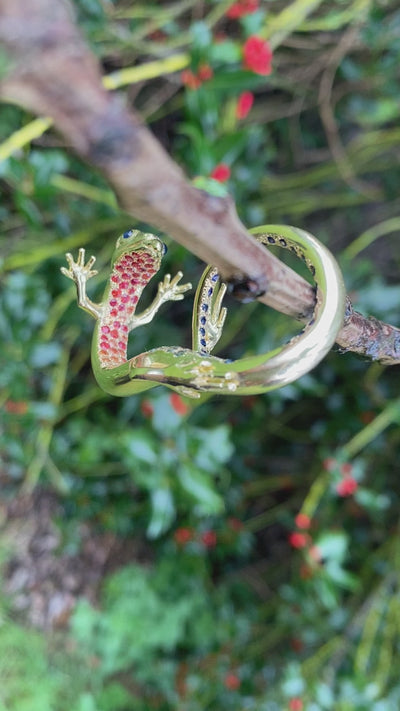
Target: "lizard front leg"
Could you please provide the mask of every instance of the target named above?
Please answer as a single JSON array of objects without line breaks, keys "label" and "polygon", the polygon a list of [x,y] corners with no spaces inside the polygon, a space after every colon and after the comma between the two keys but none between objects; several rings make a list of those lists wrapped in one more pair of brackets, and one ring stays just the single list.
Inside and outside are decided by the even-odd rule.
[{"label": "lizard front leg", "polygon": [[165,275],[164,279],[158,284],[158,292],[152,303],[140,314],[133,315],[129,324],[129,332],[139,326],[149,323],[154,317],[164,302],[171,301],[178,301],[184,299],[184,293],[192,288],[192,283],[180,284],[179,283],[183,276],[183,272],[179,271],[172,280],[170,274]]},{"label": "lizard front leg", "polygon": [[92,302],[87,295],[86,290],[86,282],[98,273],[97,270],[91,270],[96,260],[92,255],[85,265],[85,249],[80,247],[77,261],[75,262],[70,252],[65,255],[70,269],[61,266],[61,271],[65,276],[74,281],[76,285],[78,306],[89,313],[93,317],[97,319],[101,318],[102,312],[102,305]]}]

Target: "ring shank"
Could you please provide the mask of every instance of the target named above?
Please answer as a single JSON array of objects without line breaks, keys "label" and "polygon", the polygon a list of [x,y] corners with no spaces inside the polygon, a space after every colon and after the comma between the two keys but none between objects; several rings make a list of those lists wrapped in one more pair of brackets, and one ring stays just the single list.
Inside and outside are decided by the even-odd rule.
[{"label": "ring shank", "polygon": [[[233,364],[232,370],[240,374],[240,392],[245,388],[261,388],[263,392],[287,385],[311,370],[321,361],[334,344],[336,336],[342,325],[345,312],[345,288],[341,272],[333,256],[328,249],[311,234],[299,228],[279,225],[266,225],[250,230],[256,239],[264,244],[273,244],[290,249],[303,259],[313,274],[317,285],[316,302],[313,317],[302,333],[294,338],[287,344],[270,353],[248,359],[242,359]],[[255,365],[255,358],[260,361]]]}]

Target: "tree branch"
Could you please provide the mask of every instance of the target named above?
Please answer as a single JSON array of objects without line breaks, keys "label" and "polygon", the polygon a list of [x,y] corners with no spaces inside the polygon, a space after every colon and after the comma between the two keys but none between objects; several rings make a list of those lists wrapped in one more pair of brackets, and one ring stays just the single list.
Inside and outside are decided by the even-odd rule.
[{"label": "tree branch", "polygon": [[[259,300],[277,310],[301,320],[309,318],[313,308],[313,291],[309,284],[252,238],[241,223],[231,198],[217,198],[193,187],[134,112],[128,111],[119,97],[104,91],[97,61],[89,51],[74,23],[70,5],[66,0],[0,0],[0,41],[8,63],[7,71],[0,84],[0,95],[4,100],[14,102],[37,114],[49,116],[73,150],[101,171],[114,189],[121,207],[134,216],[164,231],[206,262],[217,266],[226,282],[242,282],[253,296],[261,295]],[[367,319],[354,311],[349,303],[345,324],[337,339],[342,349],[354,351],[388,364],[400,363],[400,330],[373,319]]]}]

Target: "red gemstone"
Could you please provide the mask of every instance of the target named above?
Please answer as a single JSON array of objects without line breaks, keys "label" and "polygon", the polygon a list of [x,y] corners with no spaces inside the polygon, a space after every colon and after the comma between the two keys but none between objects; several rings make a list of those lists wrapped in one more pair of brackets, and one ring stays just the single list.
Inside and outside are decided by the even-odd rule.
[{"label": "red gemstone", "polygon": [[111,281],[114,282],[114,283],[119,281],[119,277],[115,275],[111,276]]},{"label": "red gemstone", "polygon": [[121,297],[121,302],[123,303],[127,303],[129,300],[129,296],[126,295]]},{"label": "red gemstone", "polygon": [[113,289],[111,292],[111,294],[114,298],[119,297],[121,292],[120,291],[119,289]]},{"label": "red gemstone", "polygon": [[101,327],[101,332],[105,334],[108,334],[110,332],[110,328],[106,325],[105,325]]},{"label": "red gemstone", "polygon": [[126,343],[121,341],[119,341],[118,344],[119,348],[123,350],[125,350]]},{"label": "red gemstone", "polygon": [[117,301],[116,299],[113,299],[109,301],[109,305],[112,306],[116,306],[118,302]]},{"label": "red gemstone", "polygon": [[113,317],[117,316],[118,314],[118,310],[116,309],[112,309],[110,312],[110,316]]},{"label": "red gemstone", "polygon": [[118,338],[119,334],[119,331],[117,329],[113,329],[110,334],[113,338]]},{"label": "red gemstone", "polygon": [[122,328],[122,329],[124,332],[128,332],[128,330],[129,330],[127,325],[123,325]]},{"label": "red gemstone", "polygon": [[121,288],[122,290],[127,288],[128,286],[129,285],[125,282],[121,282],[119,286],[120,286],[120,290]]},{"label": "red gemstone", "polygon": [[120,312],[125,310],[125,306],[122,304],[118,307],[118,311]]},{"label": "red gemstone", "polygon": [[114,321],[113,324],[114,328],[119,328],[121,324],[120,321]]}]

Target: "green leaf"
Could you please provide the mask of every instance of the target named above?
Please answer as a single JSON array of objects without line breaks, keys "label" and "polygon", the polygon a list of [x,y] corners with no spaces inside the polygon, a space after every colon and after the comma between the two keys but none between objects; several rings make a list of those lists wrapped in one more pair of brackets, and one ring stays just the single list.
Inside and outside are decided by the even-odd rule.
[{"label": "green leaf", "polygon": [[206,23],[199,21],[192,24],[190,30],[192,38],[193,45],[193,49],[196,50],[203,49],[207,47],[211,44],[212,38],[211,32]]},{"label": "green leaf", "polygon": [[336,561],[332,561],[325,565],[325,572],[328,577],[336,584],[343,588],[347,589],[354,590],[359,586],[359,582],[357,578],[353,575],[347,571],[342,568]]},{"label": "green leaf", "polygon": [[98,711],[98,707],[96,702],[93,696],[89,691],[85,693],[81,694],[78,701],[78,705],[75,707],[77,711]]},{"label": "green leaf", "polygon": [[315,543],[321,553],[323,561],[334,561],[339,562],[343,561],[348,549],[348,537],[343,531],[332,531],[321,534],[321,536],[316,539]]},{"label": "green leaf", "polygon": [[234,452],[234,448],[230,438],[231,431],[227,425],[221,425],[207,430],[197,429],[193,429],[191,433],[196,447],[195,462],[201,468],[213,472],[222,464],[227,462]]},{"label": "green leaf", "polygon": [[171,405],[170,399],[171,395],[167,392],[163,392],[162,394],[152,400],[154,411],[152,422],[154,429],[162,439],[176,433],[181,428],[183,423],[182,416],[175,412]]},{"label": "green leaf", "polygon": [[230,90],[236,92],[255,89],[261,86],[266,86],[267,81],[267,77],[253,73],[253,72],[238,69],[234,71],[226,71],[220,70],[214,75],[212,79],[207,82],[207,86],[208,90],[216,89],[223,90]]},{"label": "green leaf", "polygon": [[219,182],[211,178],[201,176],[197,176],[192,182],[195,187],[217,197],[226,197],[229,193],[227,187]]},{"label": "green leaf", "polygon": [[358,488],[356,492],[354,497],[357,503],[372,512],[377,511],[382,511],[390,507],[391,502],[389,496],[382,494],[378,494],[374,491],[368,489],[362,488]]},{"label": "green leaf", "polygon": [[221,513],[224,509],[224,502],[221,496],[216,492],[214,483],[209,474],[196,468],[188,463],[180,466],[177,472],[178,481],[183,489],[197,502],[199,513],[206,515],[215,515]]},{"label": "green leaf", "polygon": [[54,342],[50,342],[45,344],[36,344],[31,353],[30,358],[30,364],[35,368],[43,368],[58,362],[61,352],[61,347],[59,343]]},{"label": "green leaf", "polygon": [[141,462],[148,464],[156,464],[158,459],[158,448],[154,436],[143,428],[139,428],[132,432],[122,433],[120,437],[120,441],[133,456],[136,459]]},{"label": "green leaf", "polygon": [[53,173],[64,173],[68,168],[68,162],[65,156],[65,154],[57,150],[38,151],[36,150],[31,152],[29,157],[30,163],[35,168],[35,181],[38,185],[42,185],[48,183]]},{"label": "green leaf", "polygon": [[[228,64],[238,62],[241,60],[242,50],[238,42],[231,40],[226,40],[226,41],[214,43],[210,46],[208,53],[208,58],[210,62],[215,63],[219,62]],[[220,69],[216,74],[220,75]]]},{"label": "green leaf", "polygon": [[147,530],[147,536],[153,540],[163,534],[170,526],[175,516],[175,510],[174,501],[170,489],[162,488],[151,491],[151,518]]}]

